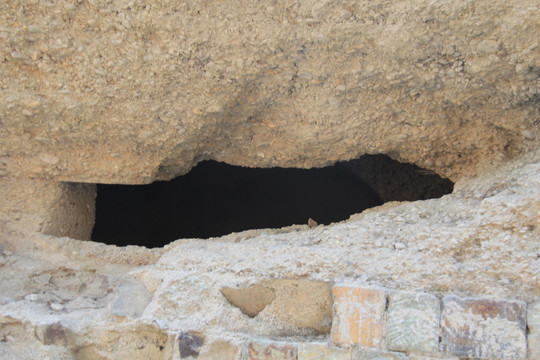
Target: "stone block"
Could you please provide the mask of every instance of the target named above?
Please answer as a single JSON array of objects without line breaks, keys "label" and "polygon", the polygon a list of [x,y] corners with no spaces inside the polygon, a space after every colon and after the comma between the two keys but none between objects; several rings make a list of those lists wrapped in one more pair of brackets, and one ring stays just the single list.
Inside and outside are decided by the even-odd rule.
[{"label": "stone block", "polygon": [[439,330],[440,304],[438,298],[430,294],[423,293],[401,292],[397,292],[389,295],[389,304],[387,316],[386,341],[387,348],[390,350],[429,353],[437,352],[439,344]]},{"label": "stone block", "polygon": [[384,291],[379,289],[366,288],[347,286],[334,286],[333,291],[334,300],[332,334],[333,341],[337,343],[348,344],[357,344],[372,347],[379,347],[382,341],[383,323],[383,319],[386,302],[386,296]]},{"label": "stone block", "polygon": [[298,350],[296,345],[290,343],[286,343],[266,341],[253,341],[248,344],[246,354],[246,360],[298,360]]},{"label": "stone block", "polygon": [[240,360],[242,355],[241,346],[232,340],[226,339],[208,339],[208,341],[205,341],[203,348],[200,349],[200,353],[197,359],[200,360]]},{"label": "stone block", "polygon": [[417,354],[410,354],[408,360],[461,360],[457,357],[456,357],[450,356],[452,357],[444,356],[425,355]]},{"label": "stone block", "polygon": [[298,360],[351,360],[351,350],[347,349],[330,346],[325,343],[310,343],[306,344],[300,344],[298,347]]},{"label": "stone block", "polygon": [[330,284],[322,281],[281,279],[277,280],[270,280],[262,283],[275,290],[276,295],[276,299],[266,310],[288,324],[301,329],[312,329],[319,333],[330,333],[332,320],[332,288]]},{"label": "stone block", "polygon": [[[250,317],[255,317],[263,310],[288,324],[298,328],[299,332],[306,328],[314,330],[319,333],[329,333],[332,320],[332,293],[330,284],[322,281],[282,279],[266,280],[250,286],[237,288],[223,287],[220,291],[232,305],[237,307],[245,314]],[[289,333],[284,335],[294,335]]]},{"label": "stone block", "polygon": [[527,315],[527,323],[529,331],[528,338],[528,349],[529,359],[540,359],[540,302],[529,307]]},{"label": "stone block", "polygon": [[455,356],[464,357],[506,359],[521,359],[527,357],[527,345],[525,332],[526,324],[526,307],[524,303],[517,301],[496,301],[484,299],[460,298],[453,296],[444,297],[444,306],[441,319],[441,333],[442,339],[441,348],[446,354]]},{"label": "stone block", "polygon": [[112,314],[119,316],[123,316],[131,318],[137,318],[141,316],[147,305],[153,300],[153,295],[148,291],[143,283],[137,279],[127,278],[119,284],[115,290],[111,310]]},{"label": "stone block", "polygon": [[352,360],[407,360],[410,358],[406,354],[402,353],[377,350],[373,350],[365,349],[358,348],[353,350],[352,356]]}]

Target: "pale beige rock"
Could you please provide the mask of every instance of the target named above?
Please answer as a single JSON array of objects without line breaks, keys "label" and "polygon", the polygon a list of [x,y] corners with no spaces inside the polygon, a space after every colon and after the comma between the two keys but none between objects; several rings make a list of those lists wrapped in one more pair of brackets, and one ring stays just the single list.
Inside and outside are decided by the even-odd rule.
[{"label": "pale beige rock", "polygon": [[241,347],[235,340],[231,339],[223,339],[218,338],[214,339],[207,339],[197,359],[202,360],[240,360],[241,356]]},{"label": "pale beige rock", "polygon": [[122,281],[116,288],[111,308],[112,315],[134,318],[138,318],[152,299],[152,295],[140,280],[128,278]]},{"label": "pale beige rock", "polygon": [[240,309],[245,314],[250,317],[255,317],[268,305],[275,299],[275,291],[271,288],[259,285],[254,285],[246,288],[237,288],[225,287],[221,289],[221,292],[230,303]]},{"label": "pale beige rock", "polygon": [[158,360],[167,360],[172,358],[174,341],[167,333],[156,327],[142,324],[127,326],[125,324],[113,329],[104,329],[96,328],[83,336],[79,336],[77,343],[72,345],[74,357],[81,360],[118,360],[122,359],[139,360],[155,359]]},{"label": "pale beige rock", "polygon": [[56,1],[53,13],[47,3],[25,1],[23,7],[8,1],[0,2],[0,81],[3,85],[0,94],[0,176],[84,182],[147,183],[155,179],[168,179],[188,171],[200,159],[214,159],[238,165],[316,167],[368,153],[386,153],[399,160],[412,162],[455,180],[539,146],[538,77],[540,11],[537,0],[455,2],[422,0],[404,1],[279,2],[274,4],[251,0],[234,3],[210,0],[176,4],[161,0],[145,6],[137,2],[95,0],[91,4]]},{"label": "pale beige rock", "polygon": [[86,240],[90,239],[94,222],[96,187],[91,184],[79,184],[46,182],[28,179],[20,179],[4,178],[0,177],[0,216],[22,222],[27,229],[39,231],[43,233],[58,236],[67,236],[75,239]]},{"label": "pale beige rock", "polygon": [[266,310],[269,313],[274,315],[281,320],[297,328],[311,329],[318,333],[326,333],[330,332],[332,320],[332,300],[331,285],[327,282],[321,281],[299,280],[274,280],[261,282],[262,284],[275,290],[275,300],[270,304]]}]

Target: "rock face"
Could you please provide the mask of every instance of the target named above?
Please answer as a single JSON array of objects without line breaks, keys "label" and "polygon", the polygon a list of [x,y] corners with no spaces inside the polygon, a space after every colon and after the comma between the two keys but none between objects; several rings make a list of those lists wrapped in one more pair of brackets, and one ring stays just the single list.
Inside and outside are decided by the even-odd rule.
[{"label": "rock face", "polygon": [[[19,359],[154,359],[188,359],[196,354],[202,359],[311,359],[315,358],[358,359],[455,359],[459,357],[518,359],[535,359],[538,352],[538,317],[540,258],[540,150],[504,167],[474,179],[457,181],[454,193],[438,199],[404,203],[390,203],[355,216],[350,221],[327,226],[252,231],[206,240],[185,238],[160,249],[109,246],[99,243],[43,235],[3,216],[0,222],[0,358]],[[248,291],[259,286],[273,290],[274,298],[253,317],[245,313],[246,302],[259,300],[258,294]],[[249,289],[233,302],[222,293],[223,288]]]},{"label": "rock face", "polygon": [[86,240],[90,238],[94,224],[95,203],[96,195],[96,186],[92,184],[80,184],[38,181],[30,179],[24,179],[4,178],[0,177],[0,217],[4,217],[19,221],[28,229],[57,236],[66,236],[76,239]]},{"label": "rock face", "polygon": [[50,4],[42,2],[0,3],[0,175],[80,182],[147,183],[157,179],[168,179],[186,172],[201,159],[214,159],[238,165],[252,166],[313,167],[358,157],[366,153],[384,153],[403,161],[411,162],[455,180],[538,145],[540,112],[539,107],[540,9],[536,0],[454,2],[425,0],[361,2],[353,1],[240,1],[155,2],[90,0],[76,3],[65,0]]},{"label": "rock face", "polygon": [[[539,358],[540,261],[540,6],[537,0],[477,1],[417,0],[339,1],[181,1],[97,0],[0,2],[0,358],[19,359],[299,359],[376,359]],[[162,248],[118,247],[87,241],[93,228],[96,183],[142,184],[183,174],[204,159],[252,167],[319,167],[365,154],[385,154],[396,160],[413,163],[457,182],[452,193],[437,199],[404,203],[392,202],[351,217],[348,221],[328,226],[294,226],[284,229],[248,231],[210,239],[180,239]],[[384,185],[388,194],[402,193],[402,188]],[[258,286],[270,289],[271,296],[251,291]],[[367,179],[378,182],[380,171]]]}]

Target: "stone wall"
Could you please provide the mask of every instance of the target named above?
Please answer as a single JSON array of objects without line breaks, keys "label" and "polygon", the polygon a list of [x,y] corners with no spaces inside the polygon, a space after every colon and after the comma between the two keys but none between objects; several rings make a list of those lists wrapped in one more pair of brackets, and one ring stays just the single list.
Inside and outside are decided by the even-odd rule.
[{"label": "stone wall", "polygon": [[456,183],[455,192],[439,199],[388,204],[354,216],[348,221],[330,226],[297,226],[284,229],[253,230],[212,239],[181,239],[161,248],[121,247],[44,235],[5,215],[0,220],[0,358],[21,359],[237,359],[537,359],[539,350],[540,246],[539,241],[540,155],[538,151],[488,174]]}]

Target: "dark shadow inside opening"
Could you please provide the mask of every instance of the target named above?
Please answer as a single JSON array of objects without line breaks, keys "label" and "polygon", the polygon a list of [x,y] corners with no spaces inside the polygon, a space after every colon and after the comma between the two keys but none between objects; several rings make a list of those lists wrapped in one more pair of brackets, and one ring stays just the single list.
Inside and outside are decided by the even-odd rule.
[{"label": "dark shadow inside opening", "polygon": [[202,161],[187,174],[168,181],[159,181],[149,185],[97,185],[96,220],[91,240],[122,246],[137,245],[149,247],[161,247],[179,238],[210,238],[250,229],[278,228],[295,224],[307,224],[310,217],[320,224],[327,224],[348,219],[351,215],[392,200],[403,201],[419,200],[440,197],[453,191],[453,183],[415,165],[399,163],[384,155],[365,155],[359,159],[340,163],[324,168],[305,169],[283,168],[245,168],[212,161]]}]

